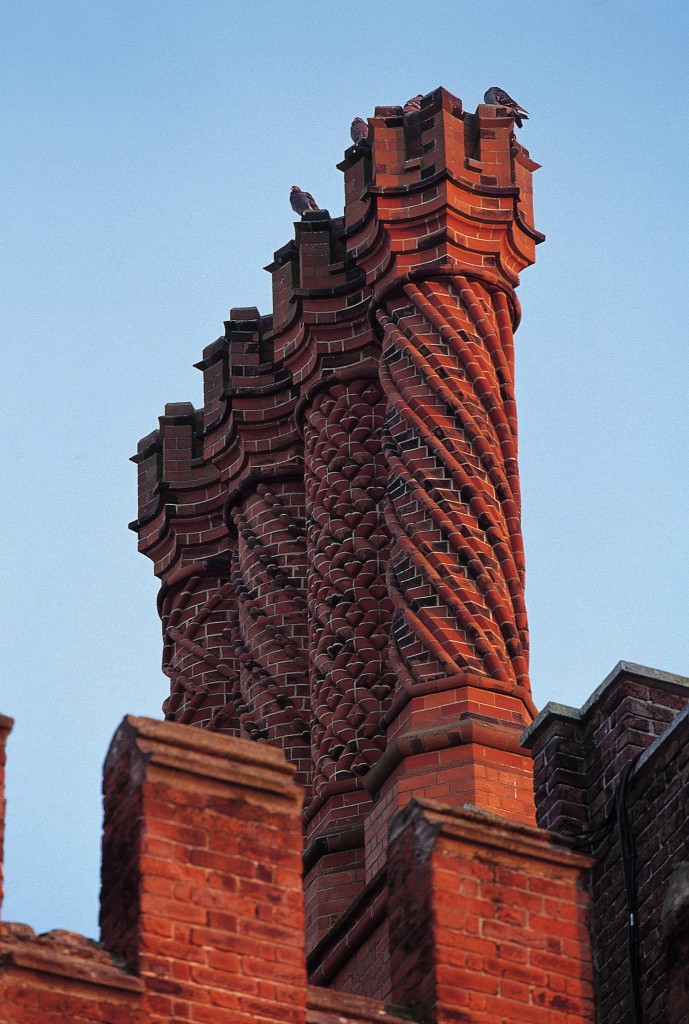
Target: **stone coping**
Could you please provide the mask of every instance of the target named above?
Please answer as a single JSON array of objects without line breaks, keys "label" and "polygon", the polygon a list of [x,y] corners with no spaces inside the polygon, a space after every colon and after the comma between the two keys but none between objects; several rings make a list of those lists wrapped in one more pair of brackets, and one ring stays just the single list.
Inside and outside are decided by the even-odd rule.
[{"label": "stone coping", "polygon": [[656,688],[669,692],[683,694],[689,702],[689,678],[627,661],[620,661],[579,709],[555,702],[549,702],[521,735],[521,745],[530,750],[536,736],[541,730],[545,723],[553,718],[567,719],[575,723],[582,721],[608,696],[610,690],[624,677],[630,677],[640,682],[645,682]]}]

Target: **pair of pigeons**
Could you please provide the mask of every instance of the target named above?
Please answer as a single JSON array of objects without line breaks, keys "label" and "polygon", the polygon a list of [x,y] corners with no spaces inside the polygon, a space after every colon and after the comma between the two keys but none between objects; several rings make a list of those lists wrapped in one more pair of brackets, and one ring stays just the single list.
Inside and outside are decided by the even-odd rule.
[{"label": "pair of pigeons", "polygon": [[[485,104],[500,106],[507,109],[513,117],[517,127],[521,128],[524,120],[528,119],[528,112],[523,108],[504,90],[498,87],[491,87],[485,92],[484,99]],[[290,201],[293,211],[303,217],[306,212],[320,210],[311,194],[302,190],[297,185],[291,187]],[[350,134],[354,144],[357,145],[368,139],[369,127],[366,121],[360,117],[356,117],[351,123]],[[419,94],[406,102],[403,108],[404,114],[411,114],[419,111],[424,94]]]},{"label": "pair of pigeons", "polygon": [[[528,112],[523,108],[504,90],[498,87],[492,87],[484,94],[484,103],[504,107],[510,111],[520,129],[523,125],[523,120],[528,119]],[[350,130],[352,141],[356,144],[367,138],[369,130],[368,124],[360,117],[356,117],[352,122]],[[424,98],[423,94],[419,94],[407,101],[403,107],[403,114],[417,113],[421,108],[421,102]]]}]

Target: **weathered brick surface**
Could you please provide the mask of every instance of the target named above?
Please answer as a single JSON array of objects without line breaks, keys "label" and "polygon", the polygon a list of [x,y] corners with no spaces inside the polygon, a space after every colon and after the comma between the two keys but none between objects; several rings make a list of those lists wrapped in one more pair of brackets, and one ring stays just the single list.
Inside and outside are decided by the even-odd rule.
[{"label": "weathered brick surface", "polygon": [[148,992],[157,993],[150,1020],[168,1020],[187,1013],[193,1019],[242,1021],[304,1021],[305,991],[299,814],[302,798],[282,757],[269,749],[261,751],[243,742],[136,719],[126,719],[116,736],[104,768],[105,808],[101,926],[103,942],[143,978]]},{"label": "weathered brick surface", "polygon": [[[630,864],[638,930],[639,997],[644,1024],[688,1019],[686,997],[688,970],[685,955],[689,921],[685,913],[688,888],[669,899],[679,882],[677,873],[689,857],[689,819],[686,812],[689,777],[689,680],[622,662],[580,710],[553,705],[545,709],[527,733],[526,741],[535,753],[536,799],[540,824],[578,837],[579,845],[595,854],[592,876],[592,926],[598,1021],[602,1024],[621,1024],[630,1018],[630,966],[627,926],[630,909],[626,898],[619,830],[620,813],[615,801],[621,799],[632,836],[635,856]],[[632,768],[626,788],[619,797],[624,766]]]},{"label": "weathered brick surface", "polygon": [[142,1006],[143,982],[129,972],[102,946],[77,934],[57,930],[37,937],[27,925],[5,924],[0,933],[0,1023],[5,1024],[62,1024],[69,1020],[91,1024],[147,1024],[149,1019]]}]

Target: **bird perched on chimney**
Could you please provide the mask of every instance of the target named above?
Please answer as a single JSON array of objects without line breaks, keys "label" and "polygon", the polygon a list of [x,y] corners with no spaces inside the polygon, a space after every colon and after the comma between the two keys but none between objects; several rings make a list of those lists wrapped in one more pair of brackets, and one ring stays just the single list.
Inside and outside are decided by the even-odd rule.
[{"label": "bird perched on chimney", "polygon": [[361,117],[357,117],[351,122],[350,133],[351,137],[354,144],[357,144],[368,138],[369,128],[367,123]]},{"label": "bird perched on chimney", "polygon": [[303,217],[306,212],[317,211],[320,209],[310,193],[302,190],[297,186],[292,185],[290,195],[290,203],[293,211]]},{"label": "bird perched on chimney", "polygon": [[498,87],[491,87],[486,92],[484,96],[484,102],[487,104],[502,106],[508,109],[513,116],[517,127],[521,128],[523,125],[523,120],[528,119],[528,112],[523,109],[517,102],[513,100],[507,92]]},{"label": "bird perched on chimney", "polygon": [[423,98],[423,94],[418,94],[418,95],[408,100],[403,107],[404,114],[408,114],[420,111],[420,105]]}]

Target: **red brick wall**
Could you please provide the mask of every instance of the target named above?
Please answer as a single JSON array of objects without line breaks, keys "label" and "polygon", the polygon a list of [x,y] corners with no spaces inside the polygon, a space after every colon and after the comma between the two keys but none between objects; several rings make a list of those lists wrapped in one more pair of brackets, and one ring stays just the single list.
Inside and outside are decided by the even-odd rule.
[{"label": "red brick wall", "polygon": [[141,975],[146,987],[146,1002],[152,1021],[167,1021],[193,1013],[199,1020],[245,1022],[304,1021],[305,991],[299,812],[302,798],[280,754],[267,748],[264,752],[246,743],[140,719],[127,719],[118,730],[104,768],[105,809],[101,922],[103,942]]},{"label": "red brick wall", "polygon": [[[307,1024],[402,1024],[403,1019],[379,1001],[307,986],[302,915],[300,793],[292,778],[294,773],[277,751],[171,724],[128,717],[115,735],[105,766],[105,824],[103,844],[102,943],[60,929],[38,937],[27,925],[5,924],[0,931],[0,1024],[159,1024],[182,1021],[199,1024],[266,1024],[273,1021]],[[4,739],[11,720],[0,717],[0,739]]]},{"label": "red brick wall", "polygon": [[148,1024],[151,1019],[144,1010],[142,1000],[144,987],[140,980],[123,970],[109,952],[92,941],[69,932],[55,931],[37,937],[28,925],[3,925],[0,961],[0,1024],[65,1024],[66,1020],[87,1024]]}]

